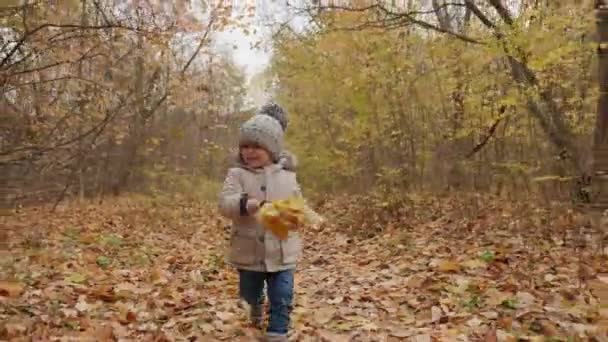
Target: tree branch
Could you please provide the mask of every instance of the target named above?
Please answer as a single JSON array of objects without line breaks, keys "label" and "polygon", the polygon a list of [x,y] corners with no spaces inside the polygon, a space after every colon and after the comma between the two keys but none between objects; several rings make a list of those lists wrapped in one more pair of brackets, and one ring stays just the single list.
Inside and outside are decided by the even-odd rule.
[{"label": "tree branch", "polygon": [[44,29],[51,28],[73,28],[87,30],[100,30],[105,29],[116,28],[128,30],[136,32],[141,32],[141,29],[120,25],[121,24],[100,25],[86,26],[82,25],[70,24],[57,24],[45,23],[31,30],[24,32],[23,36],[17,41],[15,45],[4,57],[0,62],[0,68],[3,68],[10,60],[17,51],[27,40],[31,36]]},{"label": "tree branch", "polygon": [[470,11],[478,18],[479,18],[482,23],[489,28],[496,29],[496,25],[484,14],[474,2],[473,0],[465,0],[465,4]]},{"label": "tree branch", "polygon": [[504,118],[500,117],[491,125],[491,126],[482,141],[477,144],[465,157],[466,159],[470,158],[478,152],[489,142],[490,138],[494,135],[497,128],[499,124],[502,120]]},{"label": "tree branch", "polygon": [[214,22],[215,21],[217,17],[216,15],[212,15],[209,23],[195,51],[184,66],[181,71],[181,74],[184,75],[187,70],[196,57],[199,53],[202,48],[205,44]]},{"label": "tree branch", "polygon": [[488,0],[488,3],[494,7],[502,19],[509,25],[513,25],[514,22],[511,15],[506,7],[503,5],[502,0]]},{"label": "tree branch", "polygon": [[[341,10],[351,12],[364,12],[374,10],[379,10],[388,17],[384,20],[368,21],[355,27],[345,28],[337,28],[336,30],[350,31],[370,27],[383,27],[388,29],[406,26],[411,24],[415,24],[424,28],[441,33],[447,34],[466,42],[481,45],[485,45],[482,41],[448,29],[437,26],[422,20],[416,19],[415,16],[425,14],[436,13],[435,9],[428,11],[412,11],[400,13],[393,11],[378,3],[377,4],[359,8],[344,6],[331,5],[327,6],[314,6],[308,8],[307,13],[312,17],[316,16],[309,12],[313,9],[321,10],[326,9]],[[448,3],[438,6],[438,8],[443,8],[447,6],[453,6],[458,5],[462,6],[462,4]],[[386,22],[390,22],[389,26]]]},{"label": "tree branch", "polygon": [[[27,146],[15,148],[11,150],[0,151],[0,156],[7,156],[18,153],[35,153],[40,154],[57,149],[58,148],[67,146],[79,141],[96,132],[100,129],[104,129],[108,123],[114,119],[117,116],[121,109],[125,107],[127,99],[133,95],[134,91],[131,90],[126,97],[122,98],[119,104],[117,104],[115,108],[106,112],[106,116],[98,124],[76,136],[60,142],[49,147],[33,146]],[[6,160],[2,161],[6,163]]]}]

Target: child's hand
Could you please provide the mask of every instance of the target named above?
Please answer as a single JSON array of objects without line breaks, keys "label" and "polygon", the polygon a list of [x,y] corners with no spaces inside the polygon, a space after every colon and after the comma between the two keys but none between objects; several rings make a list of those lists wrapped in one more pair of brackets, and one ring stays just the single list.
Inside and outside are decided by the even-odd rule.
[{"label": "child's hand", "polygon": [[255,214],[260,208],[260,201],[256,199],[252,198],[250,199],[248,199],[247,202],[246,209],[247,207],[247,212],[251,215]]}]

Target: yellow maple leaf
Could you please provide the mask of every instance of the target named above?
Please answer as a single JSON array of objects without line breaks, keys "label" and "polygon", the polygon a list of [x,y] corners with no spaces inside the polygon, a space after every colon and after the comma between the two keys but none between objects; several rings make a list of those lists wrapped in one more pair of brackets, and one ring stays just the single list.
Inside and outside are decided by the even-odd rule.
[{"label": "yellow maple leaf", "polygon": [[274,233],[279,239],[283,240],[287,239],[290,230],[294,230],[305,225],[315,222],[317,220],[316,213],[309,208],[302,198],[293,197],[283,200],[279,200],[271,202],[261,208],[257,215],[258,219],[264,227]]}]

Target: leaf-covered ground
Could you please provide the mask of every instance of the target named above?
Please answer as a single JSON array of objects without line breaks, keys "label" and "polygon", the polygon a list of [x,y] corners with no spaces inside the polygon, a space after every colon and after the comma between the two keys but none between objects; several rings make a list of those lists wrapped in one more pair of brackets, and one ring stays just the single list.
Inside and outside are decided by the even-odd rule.
[{"label": "leaf-covered ground", "polygon": [[[547,210],[528,205],[474,197],[469,199],[413,200],[396,205],[367,198],[351,198],[347,201],[334,200],[324,203],[320,210],[331,223],[305,233],[305,255],[297,273],[292,341],[508,341],[527,340],[564,341],[607,340],[607,335],[608,263],[592,243],[596,238],[580,216],[564,210]],[[2,240],[7,242],[0,259],[0,340],[31,340],[94,341],[117,340],[160,341],[252,341],[259,335],[248,326],[243,308],[238,304],[235,272],[223,262],[226,240],[225,221],[210,207],[178,200],[155,201],[123,197],[102,204],[66,205],[51,214],[47,208],[32,208],[2,219]]]}]

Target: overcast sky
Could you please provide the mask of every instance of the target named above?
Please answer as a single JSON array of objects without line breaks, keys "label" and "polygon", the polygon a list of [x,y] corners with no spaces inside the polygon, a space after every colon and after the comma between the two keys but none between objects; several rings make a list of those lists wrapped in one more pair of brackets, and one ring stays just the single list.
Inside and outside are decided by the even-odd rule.
[{"label": "overcast sky", "polygon": [[264,69],[270,61],[271,53],[265,45],[267,44],[262,45],[258,48],[252,47],[257,41],[262,40],[267,42],[268,38],[264,39],[265,38],[262,34],[252,35],[246,35],[240,30],[232,30],[227,32],[223,32],[216,35],[216,43],[219,49],[228,49],[232,51],[231,55],[236,63],[244,68],[248,77],[250,77]]},{"label": "overcast sky", "polygon": [[[270,61],[271,55],[271,30],[270,25],[289,21],[291,25],[297,28],[301,28],[305,26],[305,18],[294,14],[293,7],[287,6],[287,0],[221,0],[224,1],[232,1],[233,5],[233,17],[246,10],[246,5],[255,4],[255,15],[244,22],[247,29],[250,33],[246,34],[240,29],[233,29],[215,34],[215,40],[219,49],[230,49],[234,48],[231,53],[236,63],[244,67],[249,77],[261,71],[267,66]],[[295,0],[290,0],[290,4],[293,6]],[[257,48],[253,46],[261,42]],[[297,0],[302,2],[307,0]]]}]

